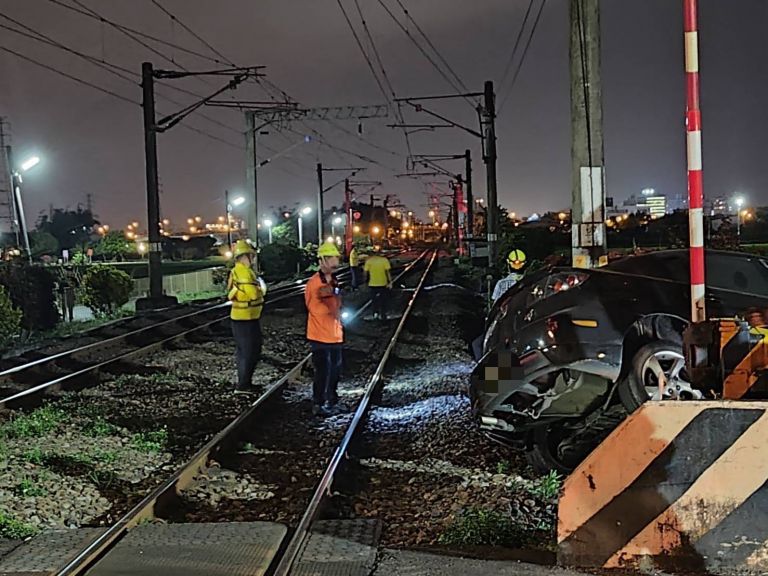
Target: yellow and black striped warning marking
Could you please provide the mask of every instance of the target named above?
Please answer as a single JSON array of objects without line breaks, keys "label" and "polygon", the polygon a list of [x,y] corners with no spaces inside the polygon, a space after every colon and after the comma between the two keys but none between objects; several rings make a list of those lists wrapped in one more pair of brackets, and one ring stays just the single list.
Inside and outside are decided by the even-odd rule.
[{"label": "yellow and black striped warning marking", "polygon": [[723,398],[735,400],[751,396],[755,397],[759,395],[758,387],[765,387],[765,374],[768,370],[768,328],[750,328],[747,323],[730,320],[720,320],[718,328],[720,343],[720,358],[723,381]]},{"label": "yellow and black striped warning marking", "polygon": [[663,402],[646,404],[624,421],[566,480],[559,505],[558,540],[558,558],[561,564],[576,566],[622,567],[634,565],[642,558],[650,558],[661,569],[714,570],[736,568],[763,572],[768,570],[768,402]]}]

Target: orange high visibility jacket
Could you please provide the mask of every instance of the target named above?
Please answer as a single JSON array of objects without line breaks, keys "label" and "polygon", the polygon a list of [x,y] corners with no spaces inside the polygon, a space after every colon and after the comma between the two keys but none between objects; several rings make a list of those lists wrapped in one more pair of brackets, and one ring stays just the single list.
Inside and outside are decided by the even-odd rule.
[{"label": "orange high visibility jacket", "polygon": [[343,343],[343,329],[341,321],[341,298],[338,294],[339,290],[335,279],[327,281],[323,272],[318,272],[308,281],[305,292],[305,303],[308,311],[307,328],[307,340],[323,343]]}]

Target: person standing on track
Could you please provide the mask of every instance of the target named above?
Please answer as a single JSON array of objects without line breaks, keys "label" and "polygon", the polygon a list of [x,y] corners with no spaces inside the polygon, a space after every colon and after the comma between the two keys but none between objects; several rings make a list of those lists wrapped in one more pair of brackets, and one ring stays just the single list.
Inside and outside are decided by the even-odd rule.
[{"label": "person standing on track", "polygon": [[343,329],[341,319],[341,303],[340,289],[334,274],[339,265],[340,254],[335,244],[329,242],[321,245],[318,249],[319,272],[308,280],[305,292],[305,303],[308,311],[307,328],[307,338],[311,348],[314,371],[313,392],[313,415],[330,415],[339,411],[337,407],[338,397],[337,389],[342,367]]},{"label": "person standing on track", "polygon": [[232,303],[230,316],[233,335],[236,347],[237,383],[235,389],[235,393],[247,393],[252,391],[252,377],[256,366],[261,357],[262,339],[260,320],[267,288],[263,280],[257,276],[252,266],[255,251],[246,240],[238,240],[234,251],[235,265],[229,276],[227,286],[229,299]]},{"label": "person standing on track", "polygon": [[391,265],[387,258],[381,255],[374,253],[365,262],[364,270],[368,279],[368,285],[370,289],[372,297],[373,318],[381,320],[386,318],[386,305],[388,291],[391,289]]},{"label": "person standing on track", "polygon": [[351,286],[353,291],[356,291],[360,284],[360,276],[361,272],[360,267],[360,260],[358,251],[356,246],[353,246],[349,254],[349,263],[351,275]]}]

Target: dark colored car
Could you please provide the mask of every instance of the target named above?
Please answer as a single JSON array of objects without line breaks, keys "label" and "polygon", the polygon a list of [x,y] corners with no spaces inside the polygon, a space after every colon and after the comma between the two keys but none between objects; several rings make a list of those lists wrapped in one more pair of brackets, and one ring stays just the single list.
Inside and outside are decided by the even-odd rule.
[{"label": "dark colored car", "polygon": [[[496,440],[525,446],[530,463],[537,469],[569,472],[630,412],[651,398],[699,399],[702,395],[688,383],[682,349],[682,334],[690,317],[689,255],[687,250],[672,250],[625,258],[599,269],[555,268],[532,273],[502,296],[490,311],[481,356],[471,382],[472,407],[483,429]],[[706,255],[706,303],[708,318],[743,316],[753,307],[768,311],[768,259],[740,253],[709,251]],[[661,394],[659,382],[662,371],[666,385]]]}]

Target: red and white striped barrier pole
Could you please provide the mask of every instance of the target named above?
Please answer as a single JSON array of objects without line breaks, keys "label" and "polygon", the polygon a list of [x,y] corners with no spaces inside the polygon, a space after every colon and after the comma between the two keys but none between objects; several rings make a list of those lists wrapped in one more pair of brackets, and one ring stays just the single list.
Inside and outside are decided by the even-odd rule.
[{"label": "red and white striped barrier pole", "polygon": [[691,322],[700,322],[706,320],[705,301],[705,279],[702,157],[701,120],[699,89],[698,9],[698,0],[684,0],[685,61],[687,92],[686,121],[687,141],[689,228],[691,291]]}]

